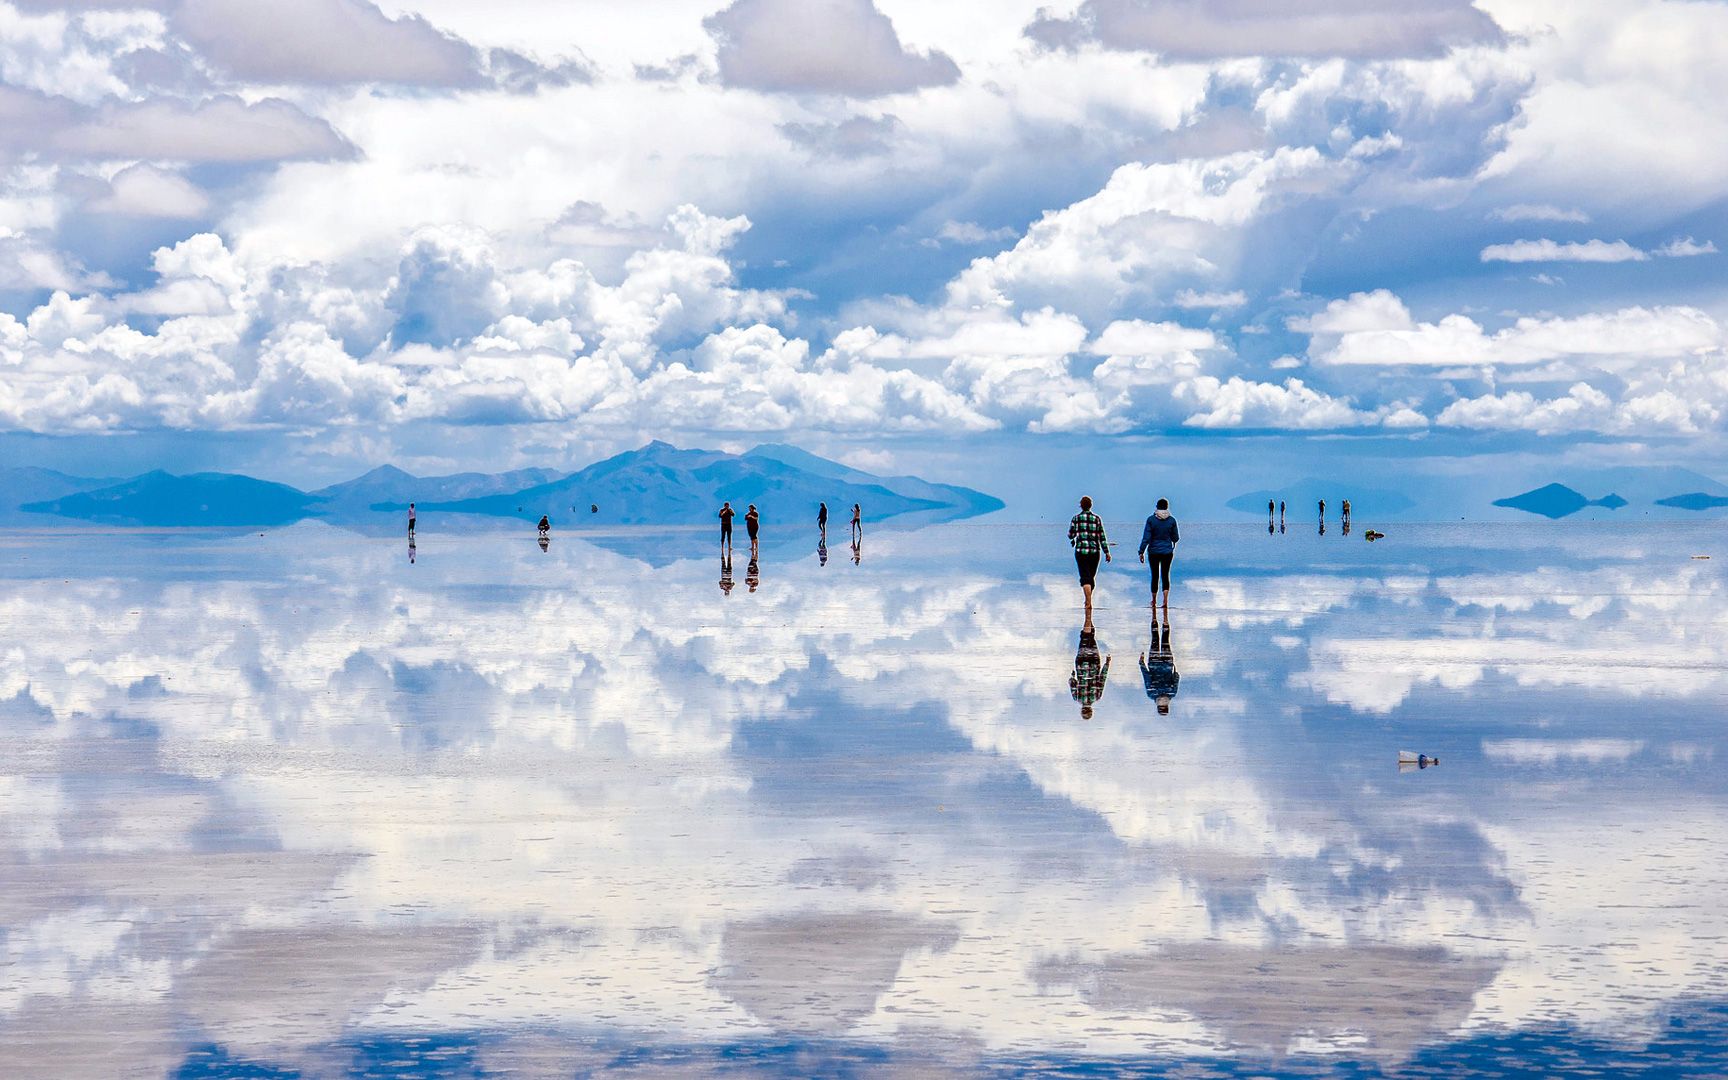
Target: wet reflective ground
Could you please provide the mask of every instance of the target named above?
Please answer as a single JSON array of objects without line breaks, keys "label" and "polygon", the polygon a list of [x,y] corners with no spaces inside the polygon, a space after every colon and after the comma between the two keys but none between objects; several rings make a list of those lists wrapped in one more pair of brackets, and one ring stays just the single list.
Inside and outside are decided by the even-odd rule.
[{"label": "wet reflective ground", "polygon": [[[1185,524],[1169,623],[1154,629],[1132,549],[1102,574],[1091,653],[1062,528],[959,526],[867,534],[856,559],[842,529],[819,557],[814,538],[769,537],[752,573],[743,544],[727,570],[704,532],[628,532],[599,537],[421,534],[416,549],[315,525],[251,534],[39,532],[0,535],[0,1074],[7,1077],[706,1074],[1403,1075],[1728,1072],[1728,746],[1728,599],[1721,526],[1398,526],[1386,540]],[[1440,757],[1439,766],[1399,768],[1400,750]]]}]

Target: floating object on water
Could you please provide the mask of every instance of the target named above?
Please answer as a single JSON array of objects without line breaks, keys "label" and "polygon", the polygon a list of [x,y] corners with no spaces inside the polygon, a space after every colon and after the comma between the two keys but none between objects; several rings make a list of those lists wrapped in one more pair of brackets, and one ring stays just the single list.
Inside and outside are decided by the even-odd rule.
[{"label": "floating object on water", "polygon": [[1399,764],[1401,768],[1412,766],[1422,769],[1432,766],[1437,766],[1440,762],[1439,758],[1408,751],[1399,751]]},{"label": "floating object on water", "polygon": [[598,509],[597,504],[592,504],[591,502],[590,511],[592,513],[597,513]]},{"label": "floating object on water", "polygon": [[1364,538],[1369,542],[1373,542],[1384,537],[1384,533],[1369,529],[1364,534]]},{"label": "floating object on water", "polygon": [[1694,555],[1690,557],[1695,560],[1708,560],[1712,557],[1708,555]]}]

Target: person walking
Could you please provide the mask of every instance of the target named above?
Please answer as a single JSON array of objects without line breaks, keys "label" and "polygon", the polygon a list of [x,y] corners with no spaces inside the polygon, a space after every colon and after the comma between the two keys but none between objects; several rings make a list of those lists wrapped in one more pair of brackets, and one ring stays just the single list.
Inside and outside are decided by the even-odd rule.
[{"label": "person walking", "polygon": [[[1146,520],[1139,548],[1140,561],[1145,564],[1150,553],[1151,605],[1157,609],[1160,585],[1164,591],[1164,612],[1168,620],[1168,593],[1170,589],[1170,572],[1176,545],[1180,539],[1177,521],[1170,513],[1168,499],[1161,498],[1157,501],[1155,513]],[[1156,626],[1156,610],[1153,621]]]},{"label": "person walking", "polygon": [[852,509],[852,514],[850,524],[851,532],[853,539],[855,545],[861,542],[862,533],[861,518],[861,509],[860,504],[855,503]]},{"label": "person walking", "polygon": [[1080,512],[1071,519],[1068,536],[1074,551],[1080,583],[1084,599],[1084,607],[1088,617],[1092,610],[1092,598],[1100,556],[1108,563],[1111,559],[1103,522],[1092,510],[1092,501],[1089,496],[1083,496],[1079,501]]},{"label": "person walking", "polygon": [[721,530],[721,543],[723,554],[729,555],[732,547],[733,519],[736,513],[731,507],[729,501],[725,501],[718,513]]},{"label": "person walking", "polygon": [[825,547],[826,527],[828,516],[828,511],[825,502],[820,502],[817,520],[821,542]]},{"label": "person walking", "polygon": [[747,536],[750,542],[751,560],[755,561],[758,551],[759,515],[755,504],[749,504],[745,518]]}]

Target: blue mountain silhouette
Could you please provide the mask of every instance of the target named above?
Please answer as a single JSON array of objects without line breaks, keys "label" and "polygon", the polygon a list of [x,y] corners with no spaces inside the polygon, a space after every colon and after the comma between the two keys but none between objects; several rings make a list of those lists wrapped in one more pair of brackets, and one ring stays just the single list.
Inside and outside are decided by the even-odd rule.
[{"label": "blue mountain silhouette", "polygon": [[1563,518],[1590,506],[1598,506],[1613,510],[1628,505],[1628,501],[1617,494],[1611,493],[1599,499],[1592,500],[1576,490],[1559,483],[1551,483],[1518,495],[1495,500],[1493,505],[1522,511],[1553,519]]},{"label": "blue mountain silhouette", "polygon": [[158,470],[112,485],[22,506],[23,510],[109,524],[144,526],[251,526],[287,524],[308,516],[316,498],[291,487],[238,474],[206,473],[177,476]]},{"label": "blue mountain silhouette", "polygon": [[1704,492],[1692,492],[1656,500],[1656,504],[1691,511],[1699,511],[1724,507],[1728,507],[1728,496],[1716,495]]},{"label": "blue mountain silhouette", "polygon": [[1399,513],[1415,505],[1411,499],[1397,491],[1359,486],[1347,480],[1332,480],[1309,477],[1277,489],[1255,491],[1234,497],[1224,504],[1230,509],[1258,515],[1265,512],[1267,502],[1286,502],[1289,515],[1307,521],[1310,510],[1317,512],[1317,503],[1323,499],[1328,503],[1328,513],[1334,517],[1341,514],[1342,500],[1349,499],[1352,503],[1353,517],[1360,518],[1373,515]]},{"label": "blue mountain silhouette", "polygon": [[938,518],[960,518],[1001,508],[1000,501],[976,491],[909,478],[882,478],[787,448],[760,448],[800,459],[790,463],[767,451],[740,455],[696,449],[682,450],[657,440],[640,449],[622,453],[558,480],[507,494],[443,502],[420,503],[422,513],[456,513],[536,520],[544,514],[556,524],[695,524],[712,522],[721,501],[731,501],[740,514],[753,502],[763,515],[765,529],[776,522],[814,520],[819,502],[826,501],[837,526],[849,518],[851,505],[858,502],[872,521],[916,513]]}]

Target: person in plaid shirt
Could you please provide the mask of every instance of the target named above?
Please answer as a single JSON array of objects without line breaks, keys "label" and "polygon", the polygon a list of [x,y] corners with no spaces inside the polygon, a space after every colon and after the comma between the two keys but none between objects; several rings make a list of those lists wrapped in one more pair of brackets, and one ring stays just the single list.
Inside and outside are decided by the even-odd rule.
[{"label": "person in plaid shirt", "polygon": [[1092,500],[1084,495],[1080,500],[1080,512],[1071,519],[1068,537],[1074,549],[1080,581],[1083,593],[1085,610],[1089,616],[1092,609],[1092,596],[1101,553],[1105,563],[1112,559],[1102,520],[1091,510]]},{"label": "person in plaid shirt", "polygon": [[1103,694],[1108,675],[1111,657],[1101,656],[1091,619],[1087,618],[1084,622],[1069,683],[1071,695],[1081,706],[1081,719],[1091,719],[1093,715],[1093,705]]}]

